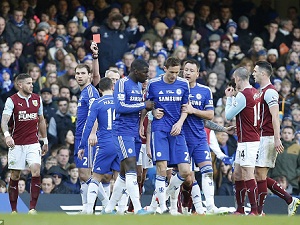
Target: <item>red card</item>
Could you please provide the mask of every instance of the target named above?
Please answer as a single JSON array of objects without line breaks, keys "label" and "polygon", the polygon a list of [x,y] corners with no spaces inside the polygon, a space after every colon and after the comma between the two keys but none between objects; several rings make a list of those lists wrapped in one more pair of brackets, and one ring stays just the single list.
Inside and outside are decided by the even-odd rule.
[{"label": "red card", "polygon": [[93,34],[93,41],[96,43],[100,43],[101,41],[100,34]]}]

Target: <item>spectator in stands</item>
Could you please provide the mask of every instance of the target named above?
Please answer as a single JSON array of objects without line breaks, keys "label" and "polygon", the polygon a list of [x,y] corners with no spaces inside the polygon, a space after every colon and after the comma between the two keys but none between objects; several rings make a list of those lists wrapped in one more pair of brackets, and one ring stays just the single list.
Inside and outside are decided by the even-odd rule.
[{"label": "spectator in stands", "polygon": [[75,14],[72,20],[76,22],[78,25],[78,32],[80,33],[84,33],[85,30],[88,26],[88,20],[85,14],[86,12],[86,10],[84,6],[77,6],[75,10]]},{"label": "spectator in stands", "polygon": [[[196,25],[195,24],[195,13],[192,11],[186,11],[183,15],[183,20],[179,23],[177,24],[182,28],[182,32],[183,36],[182,38],[183,44],[188,47],[193,40],[198,41],[203,38],[205,38],[202,36],[202,37],[198,34],[197,33]],[[199,34],[203,35],[201,33]]]},{"label": "spectator in stands", "polygon": [[0,13],[1,17],[2,17],[6,20],[4,21],[8,21],[11,17],[11,12],[10,14],[11,7],[9,1],[5,0],[4,0],[1,2]]},{"label": "spectator in stands", "polygon": [[58,5],[57,22],[60,23],[65,24],[69,21],[70,17],[70,15],[68,9],[68,1],[66,0],[60,0],[58,1]]},{"label": "spectator in stands", "polygon": [[[69,166],[70,166],[69,162],[70,154],[70,150],[66,147],[68,146],[63,146],[59,148],[57,152],[57,156],[56,157],[58,162],[58,166],[60,166],[63,170],[67,171]],[[60,143],[65,142],[65,139],[63,142],[61,139]],[[58,138],[62,139],[61,137]],[[66,137],[66,135],[63,136]]]},{"label": "spectator in stands", "polygon": [[264,42],[260,37],[257,37],[253,38],[252,42],[251,47],[248,51],[246,56],[252,60],[253,64],[257,62],[258,60],[258,54],[261,50],[265,50],[264,43]]},{"label": "spectator in stands", "polygon": [[29,29],[28,24],[27,26],[24,19],[24,15],[22,9],[18,8],[16,8],[15,10],[14,8],[13,16],[8,22],[6,27],[7,37],[7,41],[9,42],[9,46],[13,46],[12,45],[16,40],[20,41],[24,44],[28,44],[27,43],[31,34]]},{"label": "spectator in stands", "polygon": [[7,38],[6,31],[5,27],[6,29],[6,22],[4,18],[2,17],[0,17],[0,38],[4,40],[8,39]]},{"label": "spectator in stands", "polygon": [[39,67],[41,75],[46,73],[46,67],[48,60],[46,56],[47,56],[47,51],[46,46],[42,43],[37,43],[34,48],[34,53],[28,60],[28,62],[36,64]]},{"label": "spectator in stands", "polygon": [[28,63],[27,66],[27,73],[31,76],[33,83],[33,93],[39,94],[41,89],[43,85],[41,75],[41,71],[38,65],[33,63]]},{"label": "spectator in stands", "polygon": [[26,179],[24,177],[20,177],[18,184],[18,193],[20,194],[28,192],[25,190],[26,183]]},{"label": "spectator in stands", "polygon": [[218,195],[221,196],[232,196],[234,195],[233,188],[232,174],[232,170],[230,168],[227,172],[226,176],[222,177],[221,185],[220,186],[218,190]]},{"label": "spectator in stands", "polygon": [[58,108],[58,109],[54,117],[51,118],[49,123],[48,130],[49,134],[56,138],[56,142],[54,143],[60,143],[59,137],[61,137],[64,132],[70,129],[74,131],[74,129],[75,129],[70,115],[68,112],[68,108],[69,100],[66,98],[59,98],[57,102]]},{"label": "spectator in stands", "polygon": [[195,11],[196,15],[196,19],[195,24],[198,30],[199,27],[203,27],[207,24],[209,16],[210,16],[211,10],[210,4],[203,2],[205,3],[200,4],[199,7],[197,7]]},{"label": "spectator in stands", "polygon": [[14,64],[14,70],[18,73],[24,72],[26,62],[26,58],[23,54],[23,45],[21,41],[15,41],[13,44],[11,51],[13,52],[16,58]]},{"label": "spectator in stands", "polygon": [[68,85],[70,92],[71,96],[71,100],[73,100],[77,101],[79,98],[81,91],[79,86],[75,78],[75,76],[69,76],[69,81]]},{"label": "spectator in stands", "polygon": [[51,175],[45,175],[42,180],[41,185],[41,193],[44,194],[51,194],[54,188],[55,188],[55,184],[54,179]]},{"label": "spectator in stands", "polygon": [[48,51],[48,56],[49,60],[54,60],[55,58],[55,54],[58,49],[62,49],[64,56],[68,54],[69,53],[65,50],[66,44],[66,40],[64,36],[58,35],[55,39],[55,43],[54,47],[50,48]]},{"label": "spectator in stands", "polygon": [[53,166],[57,166],[58,164],[57,158],[51,155],[46,159],[42,173],[44,175],[48,173],[49,169]]},{"label": "spectator in stands", "polygon": [[65,185],[70,189],[72,194],[79,194],[80,192],[80,182],[79,178],[78,169],[74,163],[71,163],[68,169],[68,176],[69,174],[67,181],[66,179]]},{"label": "spectator in stands", "polygon": [[249,21],[248,17],[244,16],[241,16],[238,20],[238,24],[237,35],[238,35],[240,40],[244,40],[240,42],[240,45],[243,53],[246,54],[250,48],[251,46],[252,41],[255,36],[254,32],[253,31],[249,29]]},{"label": "spectator in stands", "polygon": [[54,180],[55,186],[52,192],[52,193],[59,194],[70,194],[71,192],[71,191],[65,184],[65,180],[66,180],[68,176],[66,171],[64,170],[59,166],[52,166],[48,172],[48,174],[52,176]]},{"label": "spectator in stands", "polygon": [[208,78],[206,80],[206,85],[210,88],[213,95],[213,99],[214,107],[218,106],[217,105],[218,100],[224,95],[221,90],[220,91],[218,87],[217,89],[218,77],[217,73],[212,71],[213,72],[207,73],[209,74],[204,77]]},{"label": "spectator in stands", "polygon": [[[295,129],[291,126],[287,126],[282,129],[281,133],[281,137],[282,143],[284,147],[284,151],[282,154],[278,154],[276,161],[275,167],[276,168],[270,169],[270,176],[271,178],[275,178],[281,176],[286,176],[288,183],[292,184],[293,190],[293,195],[298,195],[299,193],[299,172],[300,150],[300,146],[296,143],[295,136]],[[299,117],[300,115],[300,110],[299,112]]]},{"label": "spectator in stands", "polygon": [[7,189],[6,182],[2,180],[0,180],[0,193],[7,193]]},{"label": "spectator in stands", "polygon": [[204,61],[206,73],[204,74],[209,74],[210,72],[214,72],[218,75],[218,79],[217,83],[216,88],[220,89],[224,84],[226,76],[225,72],[225,68],[224,64],[223,64],[218,61],[217,54],[216,50],[212,49],[209,49],[205,55],[205,59]]},{"label": "spectator in stands", "polygon": [[63,75],[58,78],[58,82],[60,86],[68,86],[69,81],[69,77],[75,75],[75,69],[77,65],[78,65],[76,61],[72,61],[68,67],[67,68],[67,72]]},{"label": "spectator in stands", "polygon": [[278,67],[278,53],[277,49],[269,49],[267,53],[267,60],[272,66],[274,68]]},{"label": "spectator in stands", "polygon": [[43,113],[45,118],[48,124],[50,121],[50,120],[55,114],[57,110],[57,105],[53,102],[52,97],[52,92],[50,88],[44,88],[40,91],[41,95],[43,104]]},{"label": "spectator in stands", "polygon": [[106,0],[96,0],[94,6],[95,6],[94,10],[95,10],[96,19],[98,24],[103,24],[103,21],[108,17],[110,10],[110,6],[107,2]]},{"label": "spectator in stands", "polygon": [[67,86],[61,86],[59,90],[59,97],[68,99],[69,102],[71,100],[71,96],[69,87]]},{"label": "spectator in stands", "polygon": [[291,113],[293,120],[293,125],[294,129],[299,130],[300,130],[300,109],[298,108],[294,108],[291,112]]},{"label": "spectator in stands", "polygon": [[79,29],[78,24],[74,21],[70,20],[66,25],[67,35],[67,37],[69,41],[73,39],[78,33]]}]

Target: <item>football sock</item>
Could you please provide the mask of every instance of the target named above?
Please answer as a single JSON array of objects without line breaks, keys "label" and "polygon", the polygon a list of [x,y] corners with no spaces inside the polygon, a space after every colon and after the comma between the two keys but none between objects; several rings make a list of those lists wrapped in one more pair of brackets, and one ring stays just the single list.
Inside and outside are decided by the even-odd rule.
[{"label": "football sock", "polygon": [[119,175],[116,180],[114,185],[112,194],[108,204],[105,209],[105,212],[108,213],[112,212],[114,209],[117,203],[121,198],[123,193],[126,189],[125,177]]},{"label": "football sock", "polygon": [[9,194],[9,199],[11,206],[12,211],[17,211],[17,207],[18,191],[18,180],[14,180],[10,179],[9,186],[9,190],[8,188]]},{"label": "football sock", "polygon": [[202,201],[200,188],[197,182],[198,181],[194,181],[191,192],[191,194],[194,206],[195,206],[195,209],[198,214],[203,214],[204,212],[204,208],[202,204]]},{"label": "football sock", "polygon": [[245,184],[247,189],[247,193],[250,205],[251,205],[251,212],[249,213],[252,213],[256,215],[258,214],[257,209],[257,202],[258,196],[257,185],[255,179],[253,179],[245,181]]},{"label": "football sock", "polygon": [[166,203],[166,187],[165,181],[166,177],[162,176],[156,175],[155,188],[156,195],[158,199],[161,210],[163,212],[167,210]]},{"label": "football sock", "polygon": [[40,176],[36,177],[32,177],[31,181],[30,194],[31,198],[30,203],[30,209],[35,209],[37,203],[41,188],[41,181]]},{"label": "football sock", "polygon": [[266,196],[267,196],[267,181],[265,180],[259,180],[261,181],[257,181],[258,197],[258,214],[261,214],[263,212],[263,208]]},{"label": "football sock", "polygon": [[292,202],[292,196],[288,193],[274,180],[270,178],[265,179],[267,180],[267,186],[272,192],[273,193],[279,197],[285,200],[288,205]]},{"label": "football sock", "polygon": [[236,199],[237,209],[236,211],[242,214],[246,213],[245,212],[244,210],[244,206],[246,191],[246,185],[244,180],[239,180],[241,181],[235,181],[235,190]]},{"label": "football sock", "polygon": [[88,184],[87,199],[87,204],[86,208],[87,214],[92,214],[93,212],[93,207],[97,197],[99,188],[99,182],[96,180],[92,179],[89,185]]},{"label": "football sock", "polygon": [[131,200],[134,207],[134,212],[136,213],[142,208],[141,205],[139,197],[139,189],[137,181],[137,177],[136,172],[132,171],[128,171],[125,176],[126,176],[126,180],[125,178],[126,184],[126,188]]}]

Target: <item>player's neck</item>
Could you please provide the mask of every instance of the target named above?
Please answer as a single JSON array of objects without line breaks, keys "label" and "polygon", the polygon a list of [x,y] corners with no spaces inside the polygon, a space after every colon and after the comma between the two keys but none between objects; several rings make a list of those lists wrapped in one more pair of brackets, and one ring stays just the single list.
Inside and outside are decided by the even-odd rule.
[{"label": "player's neck", "polygon": [[21,90],[19,90],[19,94],[23,97],[28,98],[32,95],[31,94],[27,94],[25,93]]},{"label": "player's neck", "polygon": [[196,85],[196,81],[192,82],[189,83],[190,88],[194,88]]},{"label": "player's neck", "polygon": [[260,87],[264,87],[271,83],[269,79],[264,79],[266,80],[261,80]]},{"label": "player's neck", "polygon": [[81,91],[90,84],[92,84],[90,82],[88,83],[84,84],[86,85],[80,86],[80,89]]},{"label": "player's neck", "polygon": [[113,91],[111,90],[107,90],[100,93],[102,93],[102,96],[112,95],[113,93]]},{"label": "player's neck", "polygon": [[138,81],[136,77],[132,74],[131,73],[128,75],[128,79],[129,77],[133,82],[138,83]]}]

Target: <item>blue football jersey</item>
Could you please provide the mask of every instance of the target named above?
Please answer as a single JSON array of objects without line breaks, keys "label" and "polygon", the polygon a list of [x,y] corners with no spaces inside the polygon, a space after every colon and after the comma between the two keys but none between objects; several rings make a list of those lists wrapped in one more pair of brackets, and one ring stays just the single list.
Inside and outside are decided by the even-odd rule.
[{"label": "blue football jersey", "polygon": [[162,108],[164,111],[164,116],[160,119],[154,119],[152,123],[152,131],[161,131],[170,132],[173,126],[180,118],[181,112],[181,108],[182,104],[188,103],[189,97],[189,86],[188,81],[184,79],[179,77],[176,79],[174,83],[170,84],[164,82],[162,75],[161,77],[155,78],[149,81],[146,99],[150,100],[155,102],[155,108]]},{"label": "blue football jersey", "polygon": [[97,99],[100,97],[99,93],[95,87],[91,84],[90,84],[84,88],[81,92],[80,98],[79,98],[78,102],[77,115],[76,128],[75,137],[79,137],[79,139],[82,135],[83,130],[88,114],[89,109],[95,99]]},{"label": "blue football jersey", "polygon": [[142,86],[141,83],[136,83],[128,77],[124,77],[117,82],[114,89],[114,99],[115,103],[116,117],[113,123],[113,130],[116,135],[131,136],[135,137],[139,136],[139,127],[140,111],[145,108],[145,102],[143,102]]},{"label": "blue football jersey", "polygon": [[87,145],[87,141],[93,127],[95,121],[97,118],[98,124],[98,128],[97,132],[98,144],[103,142],[112,141],[112,124],[115,117],[115,109],[113,97],[112,95],[106,95],[94,101],[89,111],[87,119],[84,128],[79,149],[82,149]]},{"label": "blue football jersey", "polygon": [[[206,142],[206,133],[204,129],[204,123],[203,119],[194,115],[188,115],[188,116],[183,125],[183,128],[187,143],[188,144],[192,143],[196,144],[200,142],[198,141],[205,140]],[[206,86],[197,83],[195,87],[191,88],[190,89],[190,102],[193,107],[199,110],[214,110],[213,103],[213,97],[210,89]]]}]

